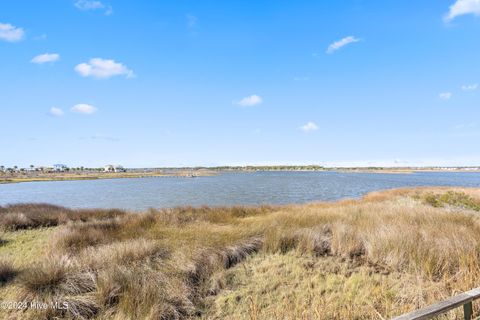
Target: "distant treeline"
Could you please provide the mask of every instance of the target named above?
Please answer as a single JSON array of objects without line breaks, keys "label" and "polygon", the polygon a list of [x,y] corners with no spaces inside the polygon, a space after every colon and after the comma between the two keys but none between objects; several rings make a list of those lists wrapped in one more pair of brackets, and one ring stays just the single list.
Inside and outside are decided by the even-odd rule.
[{"label": "distant treeline", "polygon": [[378,166],[360,167],[328,167],[317,165],[272,165],[264,166],[249,165],[245,166],[219,166],[209,167],[205,166],[185,167],[170,167],[148,168],[144,168],[130,169],[133,170],[199,170],[222,171],[320,171],[324,170],[335,171],[339,170],[344,171],[356,171],[360,170],[365,171],[392,171],[399,170],[397,171],[412,170],[480,170],[480,166],[450,167],[431,166],[427,167],[382,167]]},{"label": "distant treeline", "polygon": [[303,170],[310,171],[325,170],[325,167],[316,165],[297,166],[291,165],[277,165],[275,166],[222,166],[209,168],[210,170],[229,171],[227,170],[254,171],[288,171],[288,170],[292,171]]},{"label": "distant treeline", "polygon": [[317,165],[281,165],[263,166],[259,166],[250,165],[246,166],[223,166],[207,167],[203,166],[189,167],[171,167],[153,168],[149,170],[198,170],[221,171],[289,171],[287,170],[294,171],[306,170],[313,171],[322,170],[326,170],[327,168]]}]

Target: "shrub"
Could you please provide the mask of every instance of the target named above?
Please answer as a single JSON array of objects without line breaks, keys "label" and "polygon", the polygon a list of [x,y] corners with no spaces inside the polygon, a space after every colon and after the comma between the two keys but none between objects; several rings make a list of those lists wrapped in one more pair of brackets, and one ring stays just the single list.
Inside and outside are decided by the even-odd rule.
[{"label": "shrub", "polygon": [[435,207],[442,207],[446,206],[458,207],[464,209],[469,209],[477,211],[480,211],[480,201],[477,200],[463,192],[449,191],[442,194],[437,194],[429,193],[425,195],[424,199],[426,203],[431,205]]}]

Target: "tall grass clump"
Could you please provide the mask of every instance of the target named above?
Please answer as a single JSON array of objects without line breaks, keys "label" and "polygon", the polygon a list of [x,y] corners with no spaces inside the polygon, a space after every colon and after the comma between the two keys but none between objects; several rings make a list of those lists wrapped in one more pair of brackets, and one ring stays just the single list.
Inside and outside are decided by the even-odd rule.
[{"label": "tall grass clump", "polygon": [[17,276],[18,272],[18,270],[12,266],[9,262],[2,260],[0,260],[0,286],[2,286],[11,281]]},{"label": "tall grass clump", "polygon": [[77,221],[84,222],[92,220],[99,220],[108,219],[124,215],[125,211],[114,209],[81,209],[77,210],[69,209],[59,206],[47,204],[34,204],[18,204],[2,207],[0,211],[0,229],[7,230],[32,229],[42,227],[49,227],[56,226],[70,222]]}]

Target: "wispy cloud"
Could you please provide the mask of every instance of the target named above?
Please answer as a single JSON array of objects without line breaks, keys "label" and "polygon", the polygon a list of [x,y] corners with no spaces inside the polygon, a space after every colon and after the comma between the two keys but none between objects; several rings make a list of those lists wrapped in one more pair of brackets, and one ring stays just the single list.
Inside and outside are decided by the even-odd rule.
[{"label": "wispy cloud", "polygon": [[476,84],[464,85],[460,88],[464,91],[476,91],[478,88],[478,84],[474,83]]},{"label": "wispy cloud", "polygon": [[472,14],[476,16],[480,16],[480,0],[456,0],[449,8],[449,12],[444,16],[444,20],[447,22],[451,21],[457,17],[463,15]]},{"label": "wispy cloud", "polygon": [[60,117],[64,115],[64,111],[61,109],[57,107],[51,107],[49,111],[49,115],[57,117]]},{"label": "wispy cloud", "polygon": [[474,122],[469,123],[459,124],[458,124],[453,127],[453,129],[457,130],[472,129],[476,128],[477,126],[478,125]]},{"label": "wispy cloud", "polygon": [[74,5],[80,10],[84,11],[93,10],[103,10],[106,16],[107,15],[111,15],[113,12],[113,8],[109,5],[104,4],[100,1],[84,0],[77,0]]},{"label": "wispy cloud", "polygon": [[263,101],[262,97],[259,96],[255,94],[253,94],[253,95],[245,97],[239,101],[238,101],[234,103],[240,106],[245,107],[260,105]]},{"label": "wispy cloud", "polygon": [[300,127],[300,131],[301,130],[306,133],[312,132],[318,130],[318,126],[313,122],[309,121],[311,122],[308,122],[304,125]]},{"label": "wispy cloud", "polygon": [[83,140],[95,140],[112,141],[120,141],[120,139],[115,137],[108,136],[96,135],[91,135],[93,136],[85,137],[81,137],[78,139]]},{"label": "wispy cloud", "polygon": [[24,32],[22,28],[16,27],[10,24],[6,23],[0,23],[0,40],[2,40],[10,42],[16,42],[22,40],[24,36]]},{"label": "wispy cloud", "polygon": [[98,109],[95,107],[91,105],[85,104],[77,104],[71,108],[71,111],[75,113],[86,114],[88,115],[91,114],[95,113]]},{"label": "wispy cloud", "polygon": [[296,76],[292,79],[295,81],[306,81],[310,80],[310,78],[306,76]]},{"label": "wispy cloud", "polygon": [[107,79],[114,76],[124,75],[128,78],[134,77],[133,71],[129,69],[124,65],[122,63],[118,63],[113,60],[97,58],[89,59],[89,62],[79,64],[75,67],[75,71],[79,74],[84,77],[93,77],[99,79]]},{"label": "wispy cloud", "polygon": [[197,26],[198,20],[197,16],[194,15],[189,13],[190,14],[186,14],[187,26],[190,28],[195,28]]},{"label": "wispy cloud", "polygon": [[439,94],[439,98],[443,100],[447,100],[451,99],[451,98],[453,94],[450,92],[444,92]]},{"label": "wispy cloud", "polygon": [[37,64],[41,64],[49,62],[54,62],[60,59],[60,55],[56,53],[51,54],[49,53],[44,53],[46,54],[41,54],[34,57],[30,62],[33,63]]},{"label": "wispy cloud", "polygon": [[347,36],[329,45],[326,51],[326,53],[331,54],[338,50],[347,45],[361,41],[361,40],[353,36]]},{"label": "wispy cloud", "polygon": [[46,34],[42,34],[40,35],[39,35],[33,38],[34,40],[39,41],[45,40],[47,39],[47,35]]},{"label": "wispy cloud", "polygon": [[453,131],[451,132],[451,136],[457,138],[467,138],[476,137],[480,136],[480,132],[479,128],[478,123],[474,122],[471,122],[467,123],[460,123],[452,127]]}]

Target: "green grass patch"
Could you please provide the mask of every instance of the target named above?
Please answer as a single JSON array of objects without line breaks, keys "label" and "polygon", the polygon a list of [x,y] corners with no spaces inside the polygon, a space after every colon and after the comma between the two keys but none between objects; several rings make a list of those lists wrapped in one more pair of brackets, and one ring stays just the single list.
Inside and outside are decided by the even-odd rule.
[{"label": "green grass patch", "polygon": [[13,264],[16,267],[21,268],[29,265],[36,260],[42,257],[46,249],[49,237],[56,228],[40,228],[38,229],[11,231],[0,232],[0,237],[2,240],[2,244],[0,244],[0,259],[6,260]]},{"label": "green grass patch", "polygon": [[424,196],[424,201],[434,207],[443,207],[447,206],[458,207],[464,209],[469,209],[477,211],[480,211],[480,201],[477,200],[463,192],[449,191],[442,194],[437,194],[429,193]]}]

